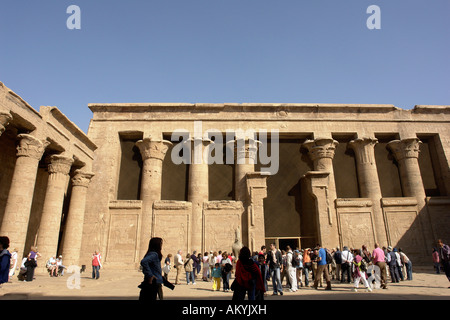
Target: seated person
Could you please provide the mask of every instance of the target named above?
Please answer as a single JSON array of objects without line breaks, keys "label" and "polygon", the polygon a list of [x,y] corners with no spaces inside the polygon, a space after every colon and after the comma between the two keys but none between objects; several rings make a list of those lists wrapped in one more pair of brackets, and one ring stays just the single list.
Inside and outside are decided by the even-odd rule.
[{"label": "seated person", "polygon": [[47,262],[47,268],[49,272],[51,277],[54,276],[56,277],[57,275],[57,262],[55,258],[56,257],[51,257]]}]

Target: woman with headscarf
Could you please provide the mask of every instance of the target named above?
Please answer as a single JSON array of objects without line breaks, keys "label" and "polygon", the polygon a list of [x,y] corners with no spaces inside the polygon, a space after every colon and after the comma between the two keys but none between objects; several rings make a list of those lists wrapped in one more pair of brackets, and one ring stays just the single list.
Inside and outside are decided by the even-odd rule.
[{"label": "woman with headscarf", "polygon": [[235,280],[230,288],[234,291],[232,300],[244,300],[247,293],[248,297],[248,300],[263,300],[265,289],[261,273],[258,265],[251,257],[251,253],[248,247],[243,246],[239,253],[239,258],[236,264]]}]

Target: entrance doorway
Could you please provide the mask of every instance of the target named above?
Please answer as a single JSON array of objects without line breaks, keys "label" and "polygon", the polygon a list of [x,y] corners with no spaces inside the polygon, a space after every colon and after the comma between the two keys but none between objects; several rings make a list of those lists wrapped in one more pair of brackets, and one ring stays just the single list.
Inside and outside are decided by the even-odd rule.
[{"label": "entrance doorway", "polygon": [[293,251],[297,248],[301,248],[300,237],[268,237],[270,238],[265,238],[265,243],[267,251],[271,250],[270,249],[270,245],[271,243],[275,243],[276,247],[281,250],[286,250],[286,246],[290,246]]}]

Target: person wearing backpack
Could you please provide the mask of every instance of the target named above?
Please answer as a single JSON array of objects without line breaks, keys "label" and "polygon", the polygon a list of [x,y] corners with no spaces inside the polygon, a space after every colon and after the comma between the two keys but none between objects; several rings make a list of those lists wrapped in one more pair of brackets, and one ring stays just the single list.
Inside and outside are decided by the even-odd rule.
[{"label": "person wearing backpack", "polygon": [[296,275],[296,267],[298,263],[295,259],[294,256],[293,252],[289,245],[286,247],[287,253],[287,260],[286,258],[287,264],[286,262],[287,267],[287,271],[291,288],[290,288],[289,292],[294,292],[298,290]]},{"label": "person wearing backpack", "polygon": [[319,245],[318,244],[319,251],[318,249],[317,266],[317,270],[313,286],[316,290],[318,285],[321,275],[324,274],[327,286],[326,286],[325,290],[331,290],[331,283],[330,276],[328,271],[327,256],[327,252],[325,248],[323,248]]},{"label": "person wearing backpack", "polygon": [[353,292],[357,292],[358,287],[360,282],[362,281],[365,287],[367,292],[372,292],[372,289],[370,287],[366,277],[367,265],[367,263],[363,259],[361,255],[361,251],[357,249],[357,252],[352,262],[353,275],[354,281],[354,285]]}]

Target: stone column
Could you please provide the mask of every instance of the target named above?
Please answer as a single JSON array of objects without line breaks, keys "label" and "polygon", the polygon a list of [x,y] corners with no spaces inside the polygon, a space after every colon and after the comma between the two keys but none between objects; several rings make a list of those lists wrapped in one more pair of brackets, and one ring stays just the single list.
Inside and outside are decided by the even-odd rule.
[{"label": "stone column", "polygon": [[6,129],[6,127],[11,119],[12,119],[12,117],[9,113],[1,111],[0,112],[0,137],[2,134]]},{"label": "stone column", "polygon": [[146,138],[139,141],[136,144],[140,150],[142,156],[143,162],[141,181],[141,196],[142,204],[140,242],[140,259],[142,259],[147,251],[150,238],[154,236],[164,236],[162,235],[153,235],[153,205],[154,201],[161,200],[162,172],[162,164],[169,146],[173,144],[169,141],[163,140],[155,140],[150,138]]},{"label": "stone column", "polygon": [[331,212],[328,199],[329,172],[321,171],[308,171],[301,179],[305,181],[304,185],[306,186],[307,192],[311,195],[314,200],[315,208],[314,217],[317,236],[317,240],[323,247],[330,248],[335,247],[339,240],[336,233],[337,228],[332,228],[329,221]]},{"label": "stone column", "polygon": [[407,138],[409,139],[396,140],[392,141],[387,144],[387,148],[392,152],[398,164],[403,194],[406,197],[415,197],[424,204],[426,195],[420,171],[418,160],[421,141],[417,138]]},{"label": "stone column", "polygon": [[378,175],[375,159],[374,147],[378,143],[378,139],[374,138],[364,137],[365,138],[360,138],[350,141],[349,147],[353,149],[356,157],[356,164],[361,198],[370,198],[372,201],[373,216],[375,227],[375,240],[381,245],[387,245],[387,237],[385,224],[381,204],[382,195]]},{"label": "stone column", "polygon": [[235,174],[235,200],[242,201],[245,207],[247,200],[246,174],[255,172],[255,166],[258,148],[261,143],[260,141],[253,139],[245,139],[238,139],[228,142],[227,144],[229,148],[233,148],[234,152]]},{"label": "stone column", "polygon": [[264,212],[264,204],[263,200],[267,197],[267,185],[266,180],[268,176],[259,172],[252,173],[247,173],[246,177],[247,191],[249,198],[249,204],[247,208],[247,215],[249,246],[251,252],[259,251],[261,246],[265,244],[265,235]]},{"label": "stone column", "polygon": [[188,202],[189,200],[192,204],[192,212],[190,230],[190,239],[191,237],[189,252],[193,252],[195,250],[198,252],[205,252],[204,243],[202,243],[203,223],[203,203],[209,201],[209,180],[207,159],[203,159],[204,150],[212,143],[212,140],[199,138],[190,138],[186,143],[190,143],[191,161],[189,168]]},{"label": "stone column", "polygon": [[79,169],[74,172],[72,180],[72,188],[70,201],[65,230],[62,254],[64,263],[66,266],[75,265],[79,265],[79,261],[81,248],[86,200],[86,195],[91,178],[95,175],[92,173],[83,171]]},{"label": "stone column", "polygon": [[[316,138],[318,139],[305,141],[303,145],[309,152],[309,156],[313,162],[315,171],[309,172],[315,175],[304,175],[312,178],[308,179],[308,184],[316,184],[316,177],[320,177],[320,192],[312,192],[316,200],[316,209],[317,221],[319,221],[318,228],[319,241],[322,242],[322,246],[336,246],[339,242],[339,238],[337,222],[337,216],[335,202],[337,198],[333,166],[333,160],[336,147],[338,142],[331,138]],[[313,188],[314,190],[319,189]]]},{"label": "stone column", "polygon": [[255,166],[258,147],[261,143],[259,140],[239,138],[238,139],[227,142],[227,147],[234,150],[234,166],[235,200],[242,201],[245,210],[242,216],[242,231],[246,230],[242,234],[242,242],[246,245],[250,245],[251,240],[250,238],[248,219],[248,207],[250,203],[250,200],[247,188],[247,174],[255,173]]},{"label": "stone column", "polygon": [[[335,180],[334,176],[333,161],[336,147],[338,143],[337,141],[331,138],[318,138],[314,140],[309,140],[305,141],[303,145],[309,152],[310,157],[313,162],[315,171],[329,172],[329,178],[328,193],[331,200],[333,204],[336,197],[337,199],[336,192]],[[333,207],[334,210],[334,204]]]},{"label": "stone column", "polygon": [[[73,162],[72,158],[60,155],[53,155],[49,157],[48,173],[49,173],[47,186],[38,233],[37,243],[38,249],[44,261],[57,254],[58,244],[64,199],[67,188],[69,173]],[[39,267],[46,267],[42,262]]]},{"label": "stone column", "polygon": [[1,234],[10,238],[11,243],[10,247],[16,247],[18,250],[18,256],[20,260],[24,252],[29,219],[35,185],[38,166],[40,160],[49,142],[40,140],[29,134],[18,134],[19,144],[17,148],[17,159],[6,205],[3,220],[0,231]]},{"label": "stone column", "polygon": [[394,140],[388,143],[386,147],[391,151],[398,164],[399,171],[403,194],[404,197],[415,197],[417,201],[418,218],[421,223],[421,227],[423,231],[424,241],[425,242],[424,253],[431,247],[434,240],[433,232],[431,228],[431,222],[428,211],[426,207],[426,194],[422,179],[418,160],[421,141],[417,138],[406,138],[408,139]]}]

